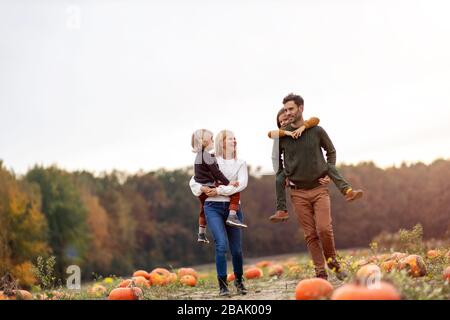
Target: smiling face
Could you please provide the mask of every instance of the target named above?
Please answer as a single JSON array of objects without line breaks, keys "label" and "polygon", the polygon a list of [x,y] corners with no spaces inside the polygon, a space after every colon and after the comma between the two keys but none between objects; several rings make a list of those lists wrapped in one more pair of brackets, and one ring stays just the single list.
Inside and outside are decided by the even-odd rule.
[{"label": "smiling face", "polygon": [[287,116],[289,124],[297,121],[301,119],[302,118],[303,106],[297,106],[297,105],[294,101],[290,100],[285,103],[283,107]]},{"label": "smiling face", "polygon": [[237,143],[236,140],[235,136],[231,133],[229,133],[226,135],[225,142],[225,147],[227,150],[231,150],[231,152],[234,152],[236,148]]},{"label": "smiling face", "polygon": [[287,114],[285,113],[287,112],[283,112],[283,113],[279,115],[278,120],[281,127],[284,127],[289,124],[289,119]]},{"label": "smiling face", "polygon": [[236,148],[237,144],[236,139],[232,131],[226,130],[222,130],[216,137],[216,156],[221,156],[225,159],[235,159],[236,157]]}]

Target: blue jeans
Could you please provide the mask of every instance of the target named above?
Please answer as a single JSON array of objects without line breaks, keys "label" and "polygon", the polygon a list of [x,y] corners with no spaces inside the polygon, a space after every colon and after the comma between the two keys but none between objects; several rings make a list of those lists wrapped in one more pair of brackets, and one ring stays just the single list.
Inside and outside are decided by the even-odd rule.
[{"label": "blue jeans", "polygon": [[[225,222],[229,214],[229,202],[225,202],[205,201],[204,210],[208,226],[213,236],[215,243],[215,255],[217,275],[221,277],[227,276],[227,265],[226,254],[229,246],[231,252],[233,269],[235,276],[239,279],[243,274],[242,235],[242,232],[240,228],[228,226]],[[239,220],[243,221],[243,215],[240,209],[237,213]]]}]

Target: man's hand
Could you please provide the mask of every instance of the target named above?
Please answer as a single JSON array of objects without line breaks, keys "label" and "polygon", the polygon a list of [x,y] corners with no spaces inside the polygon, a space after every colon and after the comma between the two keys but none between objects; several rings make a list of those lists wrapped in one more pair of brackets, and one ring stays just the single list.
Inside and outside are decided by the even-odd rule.
[{"label": "man's hand", "polygon": [[329,176],[328,175],[324,177],[319,179],[319,183],[322,185],[327,185],[329,184],[331,180]]},{"label": "man's hand", "polygon": [[292,132],[292,138],[296,139],[300,137],[305,129],[305,126],[303,125],[297,129],[296,130]]}]

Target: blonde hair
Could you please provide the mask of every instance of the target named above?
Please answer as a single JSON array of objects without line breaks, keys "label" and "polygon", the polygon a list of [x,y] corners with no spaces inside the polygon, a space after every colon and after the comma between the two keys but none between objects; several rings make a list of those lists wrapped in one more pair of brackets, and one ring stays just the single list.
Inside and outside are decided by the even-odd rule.
[{"label": "blonde hair", "polygon": [[227,130],[222,130],[217,134],[215,144],[215,154],[216,156],[220,156],[224,158],[228,158],[229,157],[224,157],[224,153],[227,155],[231,155],[233,159],[237,159],[237,155],[236,148],[230,152],[229,150],[226,150],[226,145],[225,141],[228,135],[229,136],[234,136],[234,132]]},{"label": "blonde hair", "polygon": [[213,137],[213,133],[209,130],[205,129],[198,129],[192,134],[191,141],[191,145],[193,149],[192,151],[196,153],[201,151],[208,145],[209,141],[207,140],[207,136]]}]

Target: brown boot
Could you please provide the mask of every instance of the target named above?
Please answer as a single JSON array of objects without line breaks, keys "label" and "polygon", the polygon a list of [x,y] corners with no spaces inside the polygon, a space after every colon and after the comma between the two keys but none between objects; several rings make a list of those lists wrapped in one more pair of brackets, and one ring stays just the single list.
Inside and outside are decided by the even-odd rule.
[{"label": "brown boot", "polygon": [[326,271],[319,271],[321,272],[316,271],[316,277],[319,278],[326,280],[328,280],[328,276]]},{"label": "brown boot", "polygon": [[348,273],[343,269],[339,263],[335,258],[333,259],[330,258],[329,262],[327,264],[329,269],[330,269],[335,272],[335,274],[336,278],[342,281],[348,277]]},{"label": "brown boot", "polygon": [[358,190],[354,190],[350,188],[351,189],[348,189],[345,195],[345,198],[348,202],[356,200],[362,197],[363,195],[363,191],[359,189]]},{"label": "brown boot", "polygon": [[288,219],[289,219],[289,215],[287,211],[279,210],[273,215],[269,217],[270,221],[275,222],[273,223],[284,221]]}]

